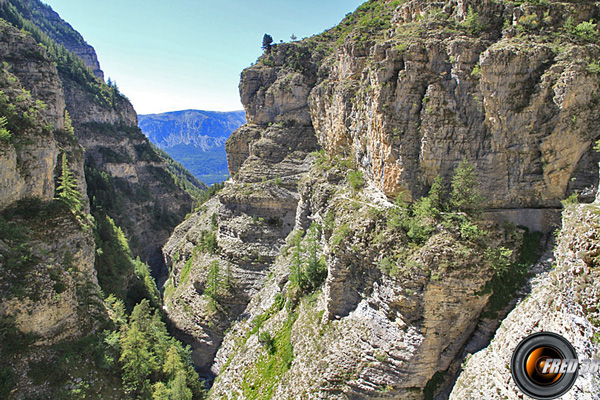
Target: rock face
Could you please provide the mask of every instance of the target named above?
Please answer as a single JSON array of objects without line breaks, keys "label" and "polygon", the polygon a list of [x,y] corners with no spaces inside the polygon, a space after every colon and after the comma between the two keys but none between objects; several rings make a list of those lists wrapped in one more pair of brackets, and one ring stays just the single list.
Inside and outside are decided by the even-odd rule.
[{"label": "rock face", "polygon": [[[47,398],[52,396],[47,380],[34,378],[37,363],[48,365],[55,362],[52,346],[75,342],[98,330],[102,320],[106,318],[94,266],[95,244],[90,223],[83,216],[90,212],[84,173],[84,151],[65,123],[65,100],[61,81],[57,69],[44,50],[30,36],[0,20],[0,85],[2,89],[0,112],[4,119],[0,144],[0,286],[0,323],[2,327],[2,337],[0,366],[2,370],[1,397],[10,399]],[[75,214],[61,201],[53,201],[62,171],[62,157],[63,153],[74,177],[82,205],[80,213]],[[96,380],[100,387],[106,383],[101,379]]]},{"label": "rock face", "polygon": [[[362,46],[348,39],[334,56],[326,78],[312,90],[309,99],[311,116],[320,142],[328,152],[351,152],[386,195],[395,195],[401,192],[413,198],[421,196],[437,175],[447,176],[462,158],[474,163],[481,178],[481,187],[490,208],[556,207],[559,201],[574,190],[598,183],[590,168],[597,156],[590,150],[591,143],[598,137],[596,104],[591,97],[598,89],[597,75],[586,70],[585,60],[595,57],[596,46],[569,42],[558,50],[543,36],[570,16],[575,17],[575,24],[593,17],[599,11],[596,4],[580,9],[560,2],[549,8],[487,3],[469,5],[479,16],[481,26],[488,28],[474,37],[460,31],[461,15],[467,14],[465,2],[450,2],[441,10],[435,3],[411,1],[396,8],[386,39]],[[524,32],[543,40],[525,45],[516,32]],[[522,15],[531,15],[540,24],[533,28],[523,27]],[[506,21],[508,29],[501,30],[502,20],[484,20],[491,13],[497,13]],[[537,20],[540,13],[548,13],[546,20]],[[451,25],[459,25],[458,32],[452,30]]]},{"label": "rock face", "polygon": [[[61,130],[63,122],[62,113],[65,107],[62,90],[56,69],[44,56],[41,50],[33,40],[26,41],[22,36],[5,24],[1,25],[3,41],[0,56],[3,60],[10,61],[11,69],[4,68],[2,72],[3,87],[7,98],[3,101],[10,104],[24,90],[30,90],[32,98],[41,100],[47,105],[45,110],[40,110],[47,122]],[[56,142],[48,130],[44,131],[41,123],[28,129],[25,135],[32,142],[25,146],[3,146],[0,161],[2,168],[2,183],[0,187],[0,210],[19,200],[29,197],[37,197],[47,201],[54,197],[54,170],[59,150]],[[25,99],[19,106],[21,113],[33,105],[35,100]],[[31,60],[31,53],[36,54],[40,57]]]},{"label": "rock face", "polygon": [[[134,253],[153,266],[156,275],[164,274],[160,249],[174,228],[191,209],[192,197],[176,184],[173,176],[167,169],[165,159],[153,148],[137,126],[137,115],[131,103],[113,86],[106,86],[94,51],[74,29],[49,7],[37,0],[14,0],[5,4],[0,10],[2,17],[16,26],[35,31],[35,37],[61,55],[57,64],[64,104],[52,111],[60,114],[61,122],[64,115],[64,105],[68,111],[77,137],[86,150],[85,154],[88,179],[93,174],[105,173],[110,181],[101,187],[93,184],[88,185],[93,208],[109,214],[125,231],[130,240]],[[50,91],[55,89],[45,88],[45,79],[41,76],[36,90]],[[114,193],[108,202],[106,192]],[[86,70],[86,66],[92,70],[93,74]]]},{"label": "rock face", "polygon": [[[597,202],[589,205],[570,206],[563,214],[563,224],[555,252],[556,266],[551,271],[539,276],[534,283],[530,294],[521,301],[503,322],[489,346],[469,357],[449,399],[518,399],[524,397],[513,382],[509,368],[512,353],[519,342],[529,334],[542,331],[556,332],[562,335],[572,343],[580,360],[594,358],[598,351],[598,342],[594,339],[600,330],[596,306],[600,300],[595,282],[597,282],[597,255],[600,250],[597,238],[600,219],[598,215],[599,204]],[[597,398],[600,391],[592,374],[580,376],[571,390],[560,398],[567,399],[590,399]]]},{"label": "rock face", "polygon": [[57,14],[52,8],[47,5],[35,0],[17,0],[10,2],[15,5],[22,16],[26,19],[32,22],[54,41],[62,45],[69,51],[73,53],[82,59],[86,66],[90,68],[95,76],[104,80],[104,75],[102,71],[94,48],[87,43],[82,36]]},{"label": "rock face", "polygon": [[[2,21],[0,28],[1,43],[0,50],[0,60],[5,63],[2,71],[3,105],[3,114],[8,116],[6,127],[10,129],[11,138],[1,144],[0,158],[2,165],[2,188],[0,192],[0,210],[32,198],[45,202],[53,199],[55,195],[55,178],[60,172],[60,153],[65,152],[81,190],[83,204],[87,203],[83,173],[83,150],[64,130],[63,112],[65,108],[64,96],[56,68],[35,41]],[[49,289],[40,302],[24,301],[16,297],[8,297],[12,291],[6,286],[10,284],[15,261],[8,258],[3,262],[3,315],[14,315],[18,326],[24,333],[34,333],[46,342],[81,335],[81,322],[76,312],[78,300],[75,290],[74,276],[64,276],[70,281],[68,286],[71,291],[55,298],[56,292],[52,290],[52,280],[43,272],[36,283],[28,282],[29,290]],[[79,279],[97,287],[97,282],[93,265],[94,242],[90,232],[85,232],[70,213],[52,213],[47,224],[55,230],[43,234],[43,223],[34,224],[25,217],[20,223],[40,232],[41,236],[30,235],[29,247],[35,248],[41,264],[44,252],[56,254],[56,263],[60,264],[65,252],[72,251],[71,256],[78,266]],[[48,266],[36,265],[44,270]],[[16,236],[7,238],[16,241]],[[14,217],[19,220],[18,211]],[[26,113],[32,114],[29,120]],[[32,59],[32,53],[38,56]]]},{"label": "rock face", "polygon": [[[163,251],[171,272],[164,302],[177,334],[193,347],[195,365],[217,377],[211,390],[212,398],[379,398],[432,399],[452,382],[452,375],[460,368],[463,352],[489,302],[495,273],[487,255],[518,247],[520,235],[513,230],[480,223],[492,232],[483,248],[456,225],[438,225],[432,234],[416,244],[410,230],[397,229],[399,207],[389,201],[397,195],[410,202],[426,194],[438,174],[448,182],[462,159],[474,166],[489,216],[493,220],[516,219],[534,229],[551,230],[554,209],[574,190],[587,193],[580,197],[591,201],[597,184],[596,164],[599,156],[590,147],[598,137],[598,81],[594,63],[600,52],[595,40],[580,33],[575,27],[600,15],[597,2],[584,5],[561,2],[517,6],[511,2],[416,1],[369,1],[330,31],[300,42],[272,46],[255,65],[243,71],[239,89],[248,122],[230,136],[226,146],[231,179],[222,192],[176,229]],[[297,271],[310,266],[316,287],[311,287]],[[483,332],[495,324],[482,320]]]}]

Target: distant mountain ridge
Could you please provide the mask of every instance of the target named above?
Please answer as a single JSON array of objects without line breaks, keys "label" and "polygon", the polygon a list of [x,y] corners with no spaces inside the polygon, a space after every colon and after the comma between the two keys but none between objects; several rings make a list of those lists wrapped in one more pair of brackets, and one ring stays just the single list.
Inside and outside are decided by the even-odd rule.
[{"label": "distant mountain ridge", "polygon": [[184,110],[157,114],[138,115],[138,124],[144,134],[156,145],[167,152],[170,156],[183,165],[197,178],[207,184],[223,181],[228,178],[228,172],[225,148],[225,143],[233,131],[246,122],[244,111],[223,112],[196,110]]}]

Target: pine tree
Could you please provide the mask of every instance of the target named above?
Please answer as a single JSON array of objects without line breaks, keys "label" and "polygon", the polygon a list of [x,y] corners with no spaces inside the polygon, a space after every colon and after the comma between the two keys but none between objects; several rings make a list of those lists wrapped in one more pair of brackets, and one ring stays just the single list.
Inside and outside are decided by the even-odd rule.
[{"label": "pine tree", "polygon": [[296,41],[297,39],[297,37],[293,32],[292,35],[291,34],[290,38],[292,41]]},{"label": "pine tree", "polygon": [[122,376],[124,387],[127,392],[140,394],[146,391],[149,386],[149,376],[156,371],[158,367],[155,360],[155,357],[150,350],[150,343],[146,334],[138,328],[137,324],[134,323],[121,337],[121,344],[122,352],[119,361],[121,362],[123,371]]},{"label": "pine tree", "polygon": [[466,160],[462,160],[459,165],[452,180],[451,206],[457,210],[465,212],[470,215],[476,215],[480,213],[482,209],[483,197],[478,193],[476,175],[473,167]]},{"label": "pine tree", "polygon": [[73,136],[74,136],[74,130],[70,116],[69,112],[65,108],[64,123],[64,130],[68,135]]},{"label": "pine tree", "polygon": [[262,45],[262,49],[264,50],[269,54],[271,50],[271,45],[273,41],[273,39],[271,35],[265,33],[265,34],[263,37]]},{"label": "pine tree", "polygon": [[59,178],[59,186],[56,188],[57,198],[63,201],[73,212],[77,212],[81,210],[81,195],[78,189],[77,182],[69,168],[67,160],[66,153],[63,153],[62,158],[62,170],[61,175]]},{"label": "pine tree", "polygon": [[179,372],[184,370],[184,365],[179,354],[177,347],[172,343],[168,350],[165,362],[162,369],[165,374],[170,381],[175,380],[176,376]]},{"label": "pine tree", "polygon": [[441,212],[445,210],[446,204],[446,200],[447,196],[446,189],[443,178],[439,174],[435,179],[430,189],[428,197],[431,199],[431,202],[434,207]]},{"label": "pine tree", "polygon": [[193,395],[191,390],[189,389],[187,385],[185,373],[182,371],[177,374],[176,378],[172,381],[170,386],[171,396],[171,400],[192,400]]},{"label": "pine tree", "polygon": [[171,392],[163,382],[158,382],[153,385],[153,393],[152,400],[170,400],[171,398]]},{"label": "pine tree", "polygon": [[217,300],[220,288],[221,279],[220,274],[220,269],[219,262],[216,260],[211,263],[207,278],[206,287],[205,292],[208,297],[215,301]]}]

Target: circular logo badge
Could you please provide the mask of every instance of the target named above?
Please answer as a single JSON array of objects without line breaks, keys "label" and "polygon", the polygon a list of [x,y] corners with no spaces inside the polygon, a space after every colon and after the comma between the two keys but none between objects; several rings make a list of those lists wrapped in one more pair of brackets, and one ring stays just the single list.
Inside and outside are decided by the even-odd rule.
[{"label": "circular logo badge", "polygon": [[511,372],[513,379],[520,390],[527,395],[535,399],[548,400],[557,398],[568,392],[578,378],[579,361],[573,346],[564,338],[557,334],[549,332],[539,332],[531,335],[522,340],[515,349],[511,361]]}]

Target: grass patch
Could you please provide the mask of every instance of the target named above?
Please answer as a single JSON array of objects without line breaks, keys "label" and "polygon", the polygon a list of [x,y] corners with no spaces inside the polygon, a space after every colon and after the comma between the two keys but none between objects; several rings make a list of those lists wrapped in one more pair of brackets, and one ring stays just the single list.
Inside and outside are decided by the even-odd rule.
[{"label": "grass patch", "polygon": [[291,343],[291,336],[292,328],[297,318],[297,314],[290,314],[281,329],[272,337],[269,334],[270,344],[269,348],[259,359],[254,366],[246,371],[242,385],[242,390],[244,397],[249,400],[264,399],[269,399],[273,398],[273,394],[282,377],[290,368],[294,358],[293,347]]}]

